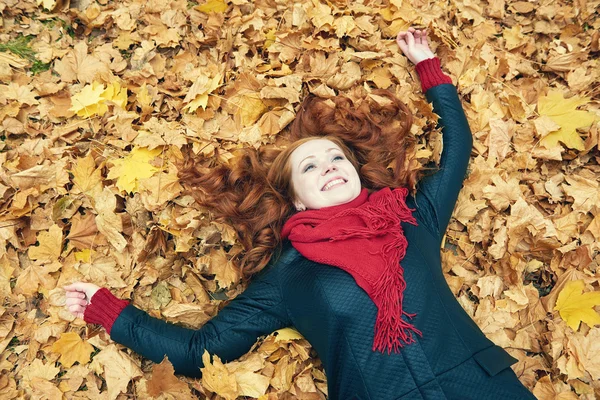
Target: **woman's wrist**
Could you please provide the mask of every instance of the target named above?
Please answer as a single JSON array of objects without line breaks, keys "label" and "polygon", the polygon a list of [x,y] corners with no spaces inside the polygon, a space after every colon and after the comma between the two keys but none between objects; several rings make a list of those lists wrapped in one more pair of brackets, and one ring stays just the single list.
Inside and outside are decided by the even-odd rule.
[{"label": "woman's wrist", "polygon": [[440,61],[438,57],[434,57],[423,60],[416,65],[416,70],[419,76],[421,82],[421,86],[424,93],[431,88],[443,84],[452,84],[452,79],[441,70]]},{"label": "woman's wrist", "polygon": [[115,321],[122,311],[129,303],[128,301],[119,299],[115,296],[106,288],[100,288],[93,296],[90,300],[90,304],[86,308],[84,315],[84,320],[88,323],[101,324],[109,334]]}]

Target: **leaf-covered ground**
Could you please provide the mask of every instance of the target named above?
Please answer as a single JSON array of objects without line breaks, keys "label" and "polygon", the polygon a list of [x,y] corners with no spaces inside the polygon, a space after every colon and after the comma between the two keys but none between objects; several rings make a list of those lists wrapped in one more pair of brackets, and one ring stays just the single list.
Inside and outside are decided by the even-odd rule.
[{"label": "leaf-covered ground", "polygon": [[475,138],[470,168],[442,249],[444,273],[457,299],[489,338],[520,360],[512,367],[522,382],[540,399],[592,399],[600,397],[600,318],[598,314],[600,228],[599,103],[600,85],[598,0],[494,0],[290,1],[280,0],[182,1],[4,0],[0,4],[0,199],[0,398],[195,398],[326,399],[326,376],[311,345],[289,329],[260,340],[245,357],[225,365],[207,353],[203,380],[175,377],[168,361],[156,365],[110,341],[103,329],[92,329],[65,311],[63,285],[79,279],[96,282],[159,318],[198,328],[243,289],[229,260],[242,249],[231,227],[216,223],[182,191],[174,164],[188,154],[207,167],[230,160],[238,147],[285,144],[285,129],[304,95],[363,97],[376,88],[390,89],[415,111],[414,133],[419,139],[417,162],[438,161],[442,144],[431,109],[421,93],[414,69],[396,48],[394,35],[410,26],[427,27],[442,64],[457,85]]}]

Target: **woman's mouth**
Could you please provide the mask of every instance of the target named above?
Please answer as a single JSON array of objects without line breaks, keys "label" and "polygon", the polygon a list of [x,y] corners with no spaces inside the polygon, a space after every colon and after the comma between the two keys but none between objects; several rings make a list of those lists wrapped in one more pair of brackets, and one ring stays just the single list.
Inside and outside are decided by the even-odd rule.
[{"label": "woman's mouth", "polygon": [[344,179],[340,178],[338,179],[336,179],[330,182],[322,188],[322,191],[326,191],[336,186],[338,186],[346,183],[346,181]]}]

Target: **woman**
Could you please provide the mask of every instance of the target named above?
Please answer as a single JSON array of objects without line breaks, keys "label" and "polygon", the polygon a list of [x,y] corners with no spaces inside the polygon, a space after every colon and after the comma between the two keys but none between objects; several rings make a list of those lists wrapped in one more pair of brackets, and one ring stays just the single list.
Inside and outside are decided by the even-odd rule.
[{"label": "woman", "polygon": [[[89,322],[102,324],[115,341],[158,363],[166,354],[178,373],[199,378],[204,349],[228,362],[246,353],[258,337],[293,324],[316,350],[326,370],[329,399],[535,399],[519,381],[509,366],[518,361],[487,339],[455,299],[442,274],[439,248],[466,172],[472,145],[471,134],[455,89],[430,50],[425,32],[411,29],[398,35],[397,42],[403,52],[417,67],[424,92],[440,118],[444,141],[440,171],[420,181],[415,197],[397,183],[414,184],[416,171],[405,172],[404,153],[414,143],[408,134],[410,119],[404,106],[390,95],[390,110],[406,114],[403,128],[391,125],[384,105],[380,114],[352,110],[348,100],[335,99],[336,108],[311,97],[303,104],[292,127],[292,138],[300,138],[275,158],[263,181],[264,187],[251,182],[233,212],[223,193],[209,194],[203,200],[235,223],[248,252],[241,262],[244,273],[254,275],[250,286],[197,331],[162,322],[92,284],[76,283],[66,287],[68,310]],[[228,181],[243,184],[243,170],[260,170],[258,159],[246,156],[236,170],[226,170],[198,179],[209,192],[218,192]],[[261,203],[274,222],[252,229],[258,223],[243,218],[244,210],[255,206],[247,194],[271,190]],[[401,147],[388,141],[392,131],[400,132]],[[276,258],[271,255],[283,239],[283,247]],[[395,163],[393,175],[386,168],[391,160]]]}]

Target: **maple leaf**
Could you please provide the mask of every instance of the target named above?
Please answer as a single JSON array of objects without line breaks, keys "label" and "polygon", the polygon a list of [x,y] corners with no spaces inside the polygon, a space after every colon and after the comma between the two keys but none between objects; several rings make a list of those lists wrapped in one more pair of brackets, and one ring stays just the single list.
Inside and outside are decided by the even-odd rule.
[{"label": "maple leaf", "polygon": [[94,245],[102,245],[106,242],[103,236],[99,234],[98,228],[95,223],[95,216],[91,213],[83,215],[76,215],[71,222],[71,227],[67,239],[69,240],[69,244],[78,249],[82,250],[90,248]]},{"label": "maple leaf", "polygon": [[38,238],[39,246],[29,248],[29,258],[32,260],[37,260],[44,263],[49,262],[56,261],[61,254],[62,246],[62,230],[58,225],[54,224],[49,229],[47,232],[39,232]]},{"label": "maple leaf", "polygon": [[71,96],[72,107],[68,110],[75,112],[78,116],[86,118],[95,115],[103,115],[109,108],[104,106],[102,95],[105,90],[104,85],[95,81],[90,85],[86,85],[78,94]]},{"label": "maple leaf", "polygon": [[568,147],[579,150],[584,150],[585,146],[583,141],[576,132],[576,129],[586,127],[592,124],[595,119],[595,115],[587,111],[577,110],[577,107],[587,104],[590,99],[574,96],[568,99],[564,98],[562,93],[558,90],[551,90],[547,96],[540,97],[538,101],[538,111],[541,116],[547,116],[562,128],[558,130],[550,133],[541,139],[540,143],[547,148],[555,147],[559,141]]},{"label": "maple leaf", "polygon": [[263,45],[264,50],[265,49],[268,49],[271,45],[275,43],[276,39],[276,29],[270,29],[265,35],[265,41]]},{"label": "maple leaf", "polygon": [[122,229],[122,220],[114,211],[116,207],[116,196],[106,187],[96,200],[95,210],[99,213],[95,218],[96,225],[98,229],[118,251],[123,251],[127,245],[127,242],[121,233]]},{"label": "maple leaf", "polygon": [[73,182],[75,186],[72,192],[77,193],[79,191],[93,198],[97,196],[102,190],[102,182],[101,169],[97,168],[93,157],[89,154],[85,157],[77,160],[75,168],[70,171],[73,175]]},{"label": "maple leaf", "polygon": [[211,79],[204,75],[200,75],[189,90],[189,91],[184,100],[186,104],[183,108],[184,112],[187,109],[189,113],[193,113],[200,107],[206,109],[208,101],[208,95],[214,91],[217,88],[222,77],[219,73]]},{"label": "maple leaf", "polygon": [[193,399],[194,398],[191,393],[188,385],[184,382],[178,379],[174,374],[174,369],[171,363],[166,356],[160,364],[153,366],[152,371],[152,377],[147,382],[147,389],[149,396],[156,397],[162,393],[171,395],[178,399],[185,398]]},{"label": "maple leaf", "polygon": [[205,3],[201,5],[195,7],[195,9],[202,12],[207,14],[211,12],[218,13],[224,13],[228,8],[228,6],[226,2],[222,0],[210,0]]},{"label": "maple leaf", "polygon": [[108,390],[108,398],[112,400],[116,399],[121,392],[127,392],[127,387],[130,380],[143,375],[142,371],[130,357],[124,353],[118,350],[116,344],[110,344],[97,354],[90,366],[98,375],[104,371],[105,378]]},{"label": "maple leaf", "polygon": [[54,379],[56,375],[60,372],[60,368],[53,366],[54,362],[44,364],[42,360],[35,358],[31,364],[23,368],[21,372],[22,377],[25,382],[29,383],[35,378],[41,378],[45,379],[50,380]]},{"label": "maple leaf", "polygon": [[120,83],[116,81],[109,85],[105,88],[104,84],[95,81],[90,85],[86,85],[79,93],[72,96],[71,99],[72,105],[69,111],[75,112],[78,116],[86,118],[96,115],[103,116],[108,110],[108,102],[112,102],[116,104],[121,108],[125,108],[127,103],[127,89],[121,87]]},{"label": "maple leaf", "polygon": [[117,179],[116,185],[120,190],[134,193],[138,191],[138,180],[149,178],[161,169],[149,163],[163,151],[159,148],[150,150],[146,148],[134,147],[128,155],[121,159],[111,160],[114,166],[108,172],[107,179]]},{"label": "maple leaf", "polygon": [[202,376],[202,386],[208,390],[217,394],[228,400],[234,400],[240,395],[238,385],[234,375],[229,372],[223,364],[218,356],[213,355],[213,363],[210,362],[210,355],[206,349],[201,357],[205,368],[201,368]]},{"label": "maple leaf", "polygon": [[72,366],[75,362],[79,362],[81,364],[87,364],[90,360],[90,354],[94,351],[93,346],[86,341],[83,341],[77,333],[73,332],[62,333],[59,339],[52,346],[50,351],[61,354],[60,360],[61,364],[68,368]]},{"label": "maple leaf", "polygon": [[592,327],[597,324],[600,324],[600,315],[592,308],[600,303],[600,292],[594,292],[582,293],[585,285],[583,280],[577,280],[575,281],[569,281],[563,288],[558,297],[554,310],[558,310],[562,319],[575,331],[579,330],[580,322],[585,322],[588,326]]}]

